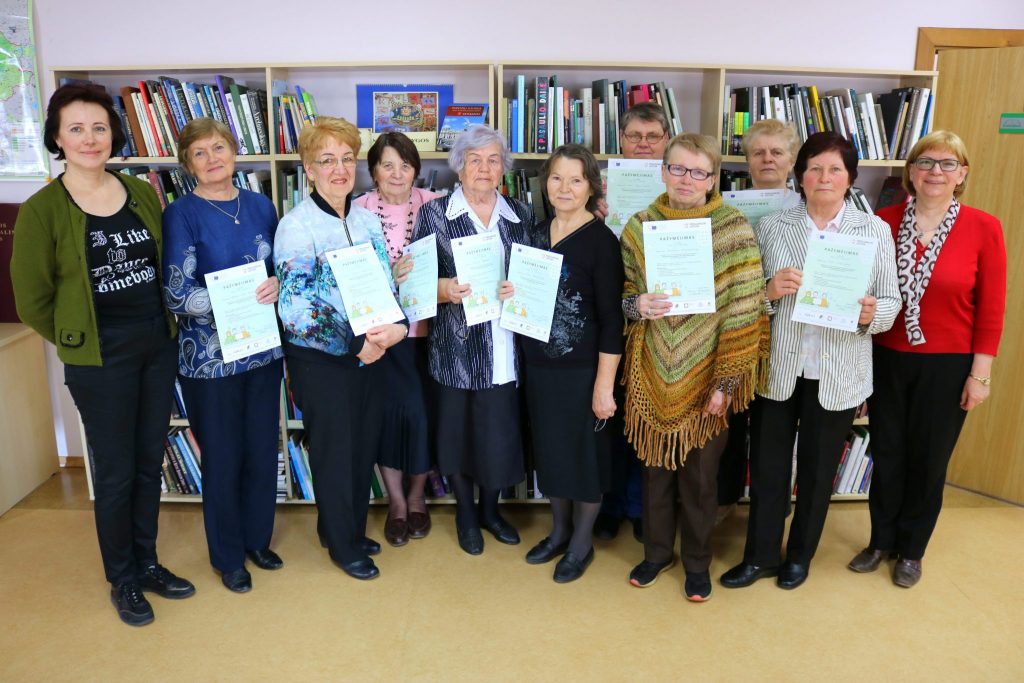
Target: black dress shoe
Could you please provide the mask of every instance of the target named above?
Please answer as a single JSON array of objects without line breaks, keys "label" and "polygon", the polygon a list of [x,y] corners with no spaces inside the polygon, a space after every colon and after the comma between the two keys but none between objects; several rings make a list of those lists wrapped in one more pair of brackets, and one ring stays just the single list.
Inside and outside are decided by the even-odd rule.
[{"label": "black dress shoe", "polygon": [[372,556],[380,554],[381,550],[381,545],[374,540],[364,536],[359,546],[367,555]]},{"label": "black dress shoe", "polygon": [[745,562],[743,562],[726,572],[720,577],[720,582],[724,587],[731,588],[739,588],[749,586],[759,579],[767,577],[777,576],[779,572],[778,566],[764,567]]},{"label": "black dress shoe", "polygon": [[346,574],[356,579],[363,580],[369,580],[377,577],[381,574],[372,559],[366,558],[347,563],[339,563],[339,565]]},{"label": "black dress shoe", "polygon": [[243,567],[230,572],[224,572],[221,577],[223,585],[233,592],[240,593],[245,593],[250,591],[252,587],[251,576],[249,572]]},{"label": "black dress shoe", "polygon": [[162,597],[170,599],[181,599],[189,597],[195,593],[195,588],[192,583],[175,575],[160,564],[154,564],[144,568],[138,578],[138,585],[142,590],[153,592]]},{"label": "black dress shoe", "polygon": [[609,514],[603,512],[598,514],[594,524],[593,533],[595,537],[604,540],[610,540],[615,538],[617,534],[622,520]]},{"label": "black dress shoe", "polygon": [[858,573],[868,573],[877,570],[881,563],[889,553],[887,551],[875,549],[868,547],[859,552],[846,566],[851,570]]},{"label": "black dress shoe", "polygon": [[569,545],[568,540],[556,545],[551,542],[550,537],[545,537],[530,550],[526,555],[526,562],[530,564],[541,564],[546,563],[558,556],[564,554],[567,550]]},{"label": "black dress shoe", "polygon": [[579,558],[576,554],[570,551],[563,556],[556,565],[553,576],[555,583],[567,583],[575,580],[581,577],[594,558],[594,550],[592,546],[589,551],[583,558]]},{"label": "black dress shoe", "polygon": [[513,545],[519,544],[521,539],[516,529],[504,519],[499,516],[493,521],[484,523],[482,528],[485,528],[494,535],[495,539],[504,544]]},{"label": "black dress shoe", "polygon": [[481,531],[478,527],[475,527],[463,530],[456,525],[459,546],[465,552],[471,555],[479,555],[483,552],[484,546],[484,542]]},{"label": "black dress shoe", "polygon": [[258,567],[265,570],[276,570],[283,567],[283,560],[273,551],[268,548],[262,550],[248,551],[247,555],[254,564]]},{"label": "black dress shoe", "polygon": [[121,620],[128,625],[141,626],[151,623],[154,619],[154,615],[151,605],[145,597],[138,583],[129,581],[116,586],[112,586],[110,595],[112,603],[115,607]]},{"label": "black dress shoe", "polygon": [[789,562],[784,562],[778,572],[777,585],[781,588],[789,590],[794,589],[802,584],[807,578],[809,570],[809,565]]}]

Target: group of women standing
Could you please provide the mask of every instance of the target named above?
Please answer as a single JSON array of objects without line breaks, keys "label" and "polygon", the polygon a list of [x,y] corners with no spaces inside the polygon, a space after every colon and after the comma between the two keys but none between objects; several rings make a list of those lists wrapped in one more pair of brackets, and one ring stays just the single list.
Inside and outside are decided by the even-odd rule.
[{"label": "group of women standing", "polygon": [[[525,554],[531,565],[559,559],[552,578],[561,583],[579,578],[594,558],[593,529],[611,473],[609,419],[620,412],[643,469],[644,559],[629,573],[630,584],[649,587],[673,563],[675,530],[680,527],[686,598],[699,602],[711,597],[711,536],[718,508],[719,462],[729,437],[729,419],[751,406],[751,510],[744,561],[720,579],[731,588],[776,574],[783,589],[802,584],[821,535],[841,445],[857,405],[871,395],[875,472],[871,495],[872,540],[849,567],[868,572],[896,553],[895,583],[912,586],[941,504],[943,475],[966,412],[985,399],[1001,328],[1006,259],[998,220],[958,203],[969,168],[962,142],[949,132],[927,135],[912,151],[903,177],[912,200],[872,218],[845,200],[856,177],[857,154],[847,140],[827,132],[811,136],[794,158],[800,200],[753,226],[716,191],[721,161],[716,140],[697,134],[676,135],[665,147],[662,177],[667,191],[629,221],[619,242],[598,217],[603,194],[597,161],[586,147],[565,144],[544,163],[540,178],[555,215],[537,224],[529,206],[498,192],[512,159],[500,133],[475,125],[457,138],[449,162],[461,185],[443,198],[413,187],[421,165],[413,143],[399,133],[381,136],[367,154],[376,190],[352,201],[361,138],[350,122],[326,116],[302,130],[298,150],[313,193],[278,222],[269,199],[232,185],[236,141],[227,127],[208,119],[193,120],[181,133],[178,159],[199,185],[163,212],[147,183],[105,170],[105,163],[124,140],[109,95],[90,85],[67,85],[50,100],[45,131],[48,148],[67,163],[66,173],[24,203],[16,228],[12,275],[20,317],[57,346],[94,455],[97,529],[112,600],[123,621],[137,626],[153,620],[145,589],[173,599],[190,596],[195,588],[157,563],[155,546],[161,460],[175,368],[202,456],[204,514],[210,558],[228,589],[245,593],[253,582],[244,561],[272,571],[284,563],[270,548],[276,491],[277,399],[284,358],[307,433],[321,544],[344,571],[357,579],[375,578],[380,544],[365,536],[370,472],[379,456],[390,502],[384,538],[395,547],[425,536],[432,528],[424,497],[426,473],[435,458],[455,490],[457,543],[472,556],[484,551],[483,529],[501,543],[519,544],[519,532],[498,512],[499,491],[524,478],[522,418],[527,417],[540,488],[551,499],[552,531]],[[461,304],[472,296],[513,297],[515,281],[487,293],[457,278],[452,243],[477,234],[498,234],[506,268],[516,244],[554,251],[564,258],[549,341],[518,339],[496,321],[469,326]],[[428,325],[403,320],[354,335],[326,253],[369,242],[394,289],[415,266],[403,248],[427,235],[435,236],[438,256],[438,311]],[[855,333],[819,328],[790,320],[809,236],[821,230],[873,237],[879,246]],[[705,217],[711,221],[716,299],[714,314],[670,315],[665,295],[647,292],[643,222]],[[213,271],[257,260],[266,263],[267,277],[252,295],[262,305],[278,305],[284,347],[225,362],[204,277]],[[785,130],[748,135],[749,151],[763,148],[765,175],[787,176]],[[779,558],[798,421],[798,499],[784,564]],[[618,406],[614,386],[621,358],[626,404]]]}]

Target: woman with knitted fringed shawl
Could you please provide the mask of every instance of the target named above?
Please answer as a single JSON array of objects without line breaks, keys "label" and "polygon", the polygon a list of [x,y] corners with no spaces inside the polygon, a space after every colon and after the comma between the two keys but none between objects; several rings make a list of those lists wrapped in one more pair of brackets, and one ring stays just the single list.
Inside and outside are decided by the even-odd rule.
[{"label": "woman with knitted fringed shawl", "polygon": [[[677,526],[676,497],[681,518],[681,555],[686,575],[684,593],[689,600],[700,602],[710,598],[711,535],[717,510],[717,476],[719,459],[726,443],[728,410],[743,410],[752,399],[757,382],[767,374],[768,322],[764,306],[765,289],[760,256],[751,226],[739,211],[724,204],[716,188],[721,160],[716,139],[689,132],[672,138],[666,149],[662,174],[667,190],[648,209],[633,216],[624,229],[620,242],[626,274],[622,307],[629,321],[624,367],[626,434],[643,464],[643,518],[645,559],[630,573],[630,584],[645,588],[673,564],[674,537]],[[711,218],[716,298],[715,313],[665,316],[671,307],[665,294],[647,293],[643,227],[645,221]]]}]

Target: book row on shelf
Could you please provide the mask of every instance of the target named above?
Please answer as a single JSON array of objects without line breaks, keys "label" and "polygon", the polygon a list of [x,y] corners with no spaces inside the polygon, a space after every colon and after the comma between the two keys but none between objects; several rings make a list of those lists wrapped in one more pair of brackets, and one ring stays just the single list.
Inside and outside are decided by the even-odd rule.
[{"label": "book row on shelf", "polygon": [[877,96],[870,92],[859,93],[853,88],[832,89],[819,94],[817,87],[790,83],[763,86],[725,87],[722,153],[742,155],[742,138],[745,131],[755,122],[766,119],[776,119],[793,123],[802,143],[812,134],[824,131],[836,132],[853,142],[861,160],[904,160],[918,138],[929,130],[933,98],[930,87],[897,88]]},{"label": "book row on shelf", "polygon": [[500,99],[499,110],[506,131],[509,148],[513,153],[549,153],[563,144],[572,143],[584,145],[596,154],[619,154],[619,118],[630,107],[643,102],[655,102],[664,108],[670,126],[669,135],[675,135],[684,131],[674,89],[661,82],[628,85],[624,80],[597,79],[574,95],[570,88],[559,84],[557,75],[535,77],[529,85],[525,74],[515,76],[515,97]]}]

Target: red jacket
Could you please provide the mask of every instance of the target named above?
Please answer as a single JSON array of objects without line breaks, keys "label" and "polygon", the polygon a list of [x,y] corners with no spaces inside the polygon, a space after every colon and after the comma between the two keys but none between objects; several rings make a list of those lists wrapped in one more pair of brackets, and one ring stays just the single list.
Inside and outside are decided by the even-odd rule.
[{"label": "red jacket", "polygon": [[[1006,255],[1001,224],[994,216],[962,204],[958,217],[942,249],[921,302],[920,324],[926,340],[924,344],[912,347],[907,340],[904,315],[902,310],[889,331],[874,336],[874,342],[889,349],[922,353],[981,353],[996,356],[1003,326],[1006,286]],[[894,242],[897,238],[906,203],[882,208],[876,213],[891,226]],[[916,257],[918,261],[926,249],[918,242]]]}]

